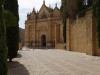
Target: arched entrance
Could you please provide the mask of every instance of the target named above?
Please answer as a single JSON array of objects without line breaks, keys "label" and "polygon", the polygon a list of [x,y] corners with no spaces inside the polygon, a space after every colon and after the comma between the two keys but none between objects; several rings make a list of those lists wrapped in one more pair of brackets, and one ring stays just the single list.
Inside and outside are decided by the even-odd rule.
[{"label": "arched entrance", "polygon": [[46,46],[46,36],[43,34],[41,37],[41,46]]}]

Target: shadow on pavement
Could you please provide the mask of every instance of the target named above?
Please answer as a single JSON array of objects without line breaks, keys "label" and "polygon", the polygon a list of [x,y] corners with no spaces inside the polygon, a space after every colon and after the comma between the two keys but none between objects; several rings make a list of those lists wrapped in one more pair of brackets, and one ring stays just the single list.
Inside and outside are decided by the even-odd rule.
[{"label": "shadow on pavement", "polygon": [[18,53],[16,58],[21,58],[22,56],[22,55]]},{"label": "shadow on pavement", "polygon": [[27,48],[34,49],[56,49],[53,47],[47,47],[43,46],[45,47],[29,47]]},{"label": "shadow on pavement", "polygon": [[30,75],[28,71],[24,65],[16,61],[10,63],[9,61],[8,64],[8,75]]}]

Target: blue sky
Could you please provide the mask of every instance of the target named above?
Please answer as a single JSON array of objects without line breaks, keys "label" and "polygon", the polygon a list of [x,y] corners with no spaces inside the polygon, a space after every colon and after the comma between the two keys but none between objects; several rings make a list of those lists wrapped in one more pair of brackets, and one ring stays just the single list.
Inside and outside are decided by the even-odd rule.
[{"label": "blue sky", "polygon": [[[19,8],[19,15],[20,19],[19,23],[19,27],[24,28],[25,28],[25,24],[24,24],[26,19],[27,13],[32,11],[33,7],[34,8],[37,10],[39,10],[43,3],[43,0],[18,0]],[[56,3],[57,3],[57,4],[59,8],[61,4],[61,0],[45,0],[45,3],[47,6],[52,5],[50,6],[54,8]]]}]

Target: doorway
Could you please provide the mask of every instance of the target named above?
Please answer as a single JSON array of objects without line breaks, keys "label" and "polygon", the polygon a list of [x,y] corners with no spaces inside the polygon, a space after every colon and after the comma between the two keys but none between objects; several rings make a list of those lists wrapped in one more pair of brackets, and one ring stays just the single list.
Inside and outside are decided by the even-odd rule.
[{"label": "doorway", "polygon": [[46,36],[43,34],[41,37],[41,46],[46,46]]}]

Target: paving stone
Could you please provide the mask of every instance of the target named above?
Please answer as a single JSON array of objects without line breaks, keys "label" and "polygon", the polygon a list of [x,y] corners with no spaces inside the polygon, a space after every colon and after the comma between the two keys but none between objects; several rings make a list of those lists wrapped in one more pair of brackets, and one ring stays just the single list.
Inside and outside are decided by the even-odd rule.
[{"label": "paving stone", "polygon": [[100,75],[100,57],[89,56],[83,53],[73,52],[66,51],[58,49],[54,50],[55,49],[44,49],[46,50],[40,49],[34,49],[34,51],[31,49],[27,48],[23,50],[18,52],[20,56],[20,57],[13,59],[14,63],[8,63],[9,66],[8,75]]}]

